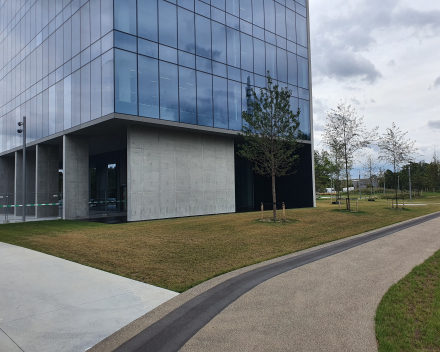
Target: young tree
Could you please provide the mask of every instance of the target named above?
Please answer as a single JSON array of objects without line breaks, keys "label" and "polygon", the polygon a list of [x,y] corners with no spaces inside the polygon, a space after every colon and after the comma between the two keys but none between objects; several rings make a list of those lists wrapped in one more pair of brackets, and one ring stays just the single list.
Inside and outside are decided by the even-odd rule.
[{"label": "young tree", "polygon": [[299,110],[295,113],[291,111],[290,100],[292,95],[292,91],[285,88],[280,89],[278,85],[274,85],[268,71],[267,78],[267,87],[260,90],[259,96],[249,87],[248,111],[243,111],[242,115],[244,122],[240,135],[244,137],[245,143],[240,146],[239,155],[249,160],[254,164],[253,170],[261,175],[270,176],[272,181],[273,219],[277,220],[276,205],[276,195],[275,178],[281,176],[288,175],[294,165],[298,162],[299,158],[296,151],[301,145],[298,140],[299,126]]},{"label": "young tree", "polygon": [[375,162],[374,155],[373,157],[372,153],[368,153],[365,155],[365,159],[363,165],[363,169],[366,176],[368,177],[371,190],[371,197],[373,194],[373,186],[374,182],[373,177],[377,170],[377,166]]},{"label": "young tree", "polygon": [[[403,133],[393,122],[391,128],[387,128],[387,131],[379,139],[378,145],[380,149],[380,154],[379,159],[393,165],[394,177],[394,185],[397,185],[397,171],[401,165],[413,161],[413,154],[416,154],[417,150],[414,146],[415,142],[405,138],[407,132]],[[395,186],[396,198],[396,202],[397,204],[398,191]]]},{"label": "young tree", "polygon": [[368,147],[375,138],[377,127],[372,132],[367,132],[365,125],[364,127],[363,117],[358,117],[354,108],[340,101],[336,109],[333,109],[327,113],[327,118],[324,130],[323,141],[329,148],[342,157],[344,164],[348,200],[347,205],[347,210],[350,210],[349,174],[351,168],[357,156],[358,152],[364,148]]},{"label": "young tree", "polygon": [[438,157],[436,152],[434,152],[433,159],[429,165],[428,168],[428,176],[430,187],[434,190],[439,190],[440,188],[440,160]]}]

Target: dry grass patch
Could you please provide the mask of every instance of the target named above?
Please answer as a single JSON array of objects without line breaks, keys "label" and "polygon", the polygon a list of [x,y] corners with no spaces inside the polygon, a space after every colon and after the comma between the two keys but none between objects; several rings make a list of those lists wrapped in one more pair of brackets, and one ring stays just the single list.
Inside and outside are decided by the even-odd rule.
[{"label": "dry grass patch", "polygon": [[[335,211],[337,205],[330,205],[330,200],[320,200],[317,208],[286,210],[286,216],[292,222],[278,223],[262,223],[258,221],[262,214],[258,212],[195,217],[111,225],[64,221],[0,225],[0,241],[19,245],[137,280],[180,292],[208,279],[228,271],[262,261],[297,251],[440,210],[440,205],[431,205],[402,211],[386,209],[386,201],[366,202],[360,206],[361,213],[351,213]],[[264,217],[271,217],[269,210]]]}]

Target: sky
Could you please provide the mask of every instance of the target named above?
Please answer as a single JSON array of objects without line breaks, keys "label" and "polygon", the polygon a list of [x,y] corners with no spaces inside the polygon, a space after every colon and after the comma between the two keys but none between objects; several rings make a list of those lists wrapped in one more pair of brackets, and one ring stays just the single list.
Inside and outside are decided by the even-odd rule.
[{"label": "sky", "polygon": [[[311,46],[315,149],[321,150],[326,148],[321,142],[327,111],[336,107],[342,101],[355,108],[359,116],[363,116],[366,127],[370,130],[377,126],[381,135],[394,122],[404,132],[408,131],[407,138],[417,143],[415,145],[419,150],[415,160],[431,162],[435,149],[440,155],[440,0],[411,1],[405,0],[309,0],[310,8]],[[374,147],[370,150],[376,158],[378,154],[378,147]],[[355,170],[361,168],[362,159],[353,166]]]}]

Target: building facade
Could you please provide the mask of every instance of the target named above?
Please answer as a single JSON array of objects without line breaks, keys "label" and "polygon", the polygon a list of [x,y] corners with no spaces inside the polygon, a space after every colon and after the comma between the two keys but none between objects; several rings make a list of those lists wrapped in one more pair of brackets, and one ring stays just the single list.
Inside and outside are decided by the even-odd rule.
[{"label": "building facade", "polygon": [[[173,0],[0,0],[0,197],[9,204],[20,202],[22,150],[22,137],[17,132],[17,123],[27,116],[27,204],[49,204],[57,193],[63,200],[63,217],[67,219],[86,218],[92,213],[126,212],[129,221],[230,212],[256,208],[261,201],[270,202],[270,186],[266,178],[254,174],[249,163],[235,156],[242,122],[241,113],[247,109],[247,88],[264,89],[266,71],[279,85],[292,89],[291,110],[299,108],[303,146],[300,151],[300,164],[295,175],[278,179],[279,198],[289,207],[313,206],[313,145],[308,5],[306,0]],[[55,216],[58,206],[28,206],[26,213],[40,217]]]}]

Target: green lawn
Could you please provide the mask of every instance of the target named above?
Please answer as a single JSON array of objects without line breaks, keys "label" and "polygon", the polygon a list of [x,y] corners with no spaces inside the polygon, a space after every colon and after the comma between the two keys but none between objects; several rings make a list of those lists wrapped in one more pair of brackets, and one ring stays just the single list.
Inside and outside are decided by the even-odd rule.
[{"label": "green lawn", "polygon": [[[317,200],[318,208],[311,208],[286,210],[287,218],[295,221],[281,224],[263,223],[259,222],[260,212],[204,216],[113,225],[70,221],[32,222],[0,225],[0,241],[17,245],[36,250],[130,278],[180,292],[220,274],[245,266],[336,240],[440,210],[440,193],[416,201],[430,204],[423,206],[395,210],[387,209],[385,199],[374,202],[359,202],[359,213],[350,213],[337,210],[339,206],[330,204],[330,199]],[[270,217],[272,212],[267,211],[265,216]]]},{"label": "green lawn", "polygon": [[380,302],[376,315],[376,335],[380,352],[440,351],[440,250],[424,263],[413,269],[411,273],[390,288]]}]

